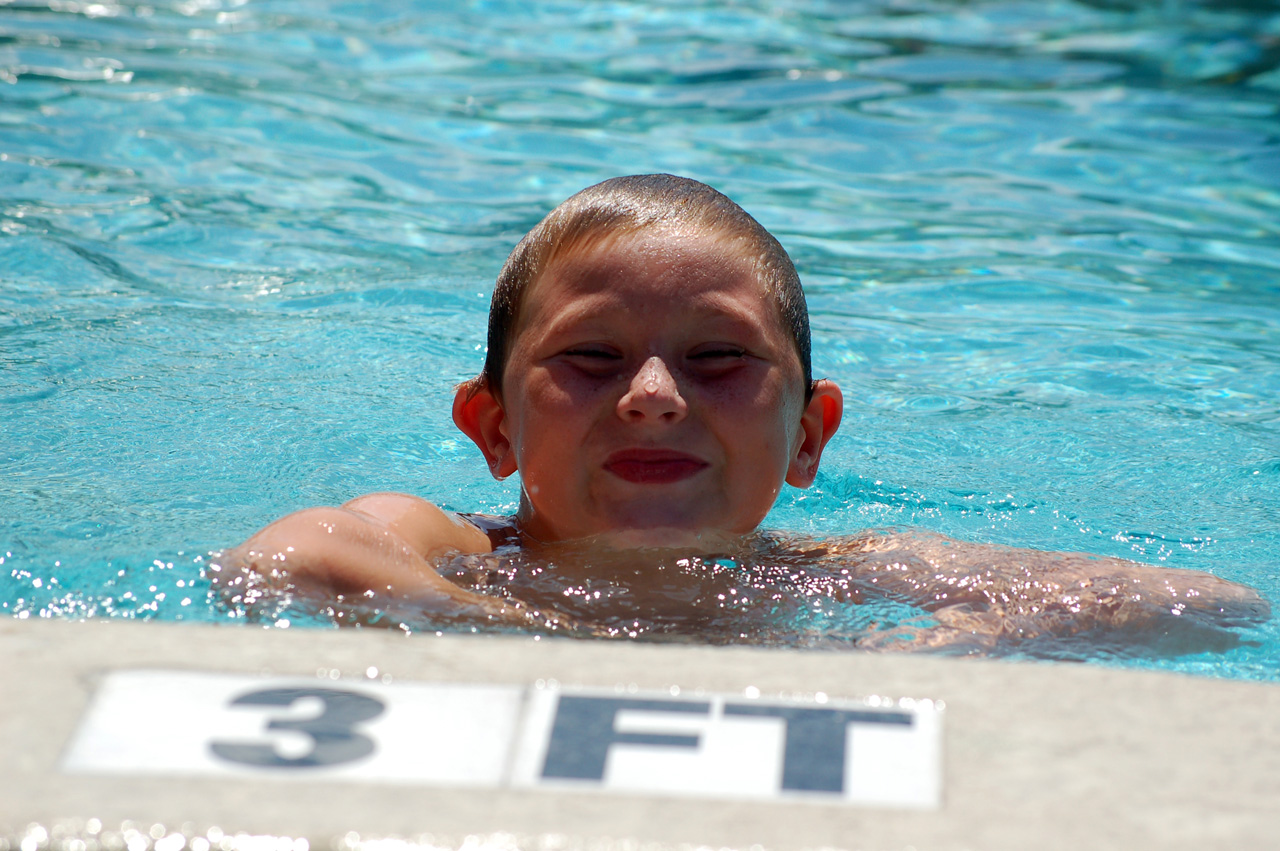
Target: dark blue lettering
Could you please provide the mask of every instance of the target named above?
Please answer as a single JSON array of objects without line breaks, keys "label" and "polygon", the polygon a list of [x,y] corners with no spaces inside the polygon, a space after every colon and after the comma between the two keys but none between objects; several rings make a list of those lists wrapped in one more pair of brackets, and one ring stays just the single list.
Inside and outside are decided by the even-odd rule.
[{"label": "dark blue lettering", "polygon": [[784,720],[785,732],[781,789],[786,790],[843,793],[847,726],[851,723],[910,725],[914,722],[911,714],[902,712],[752,704],[726,704],[725,715],[754,716],[778,718]]},{"label": "dark blue lettering", "polygon": [[272,719],[265,727],[269,730],[291,730],[310,736],[312,747],[308,752],[296,757],[283,757],[272,744],[210,742],[210,750],[215,756],[228,761],[251,766],[282,768],[308,768],[348,763],[371,755],[375,749],[374,740],[354,730],[356,724],[375,718],[386,709],[381,700],[351,692],[326,688],[276,688],[257,691],[240,696],[231,702],[232,707],[287,707],[307,697],[320,699],[323,708],[318,716],[300,719]]},{"label": "dark blue lettering", "polygon": [[615,744],[626,744],[694,749],[700,743],[697,735],[620,732],[615,728],[618,711],[627,710],[708,714],[711,706],[708,702],[575,696],[562,694],[559,698],[541,777],[590,780],[603,780],[608,750]]}]

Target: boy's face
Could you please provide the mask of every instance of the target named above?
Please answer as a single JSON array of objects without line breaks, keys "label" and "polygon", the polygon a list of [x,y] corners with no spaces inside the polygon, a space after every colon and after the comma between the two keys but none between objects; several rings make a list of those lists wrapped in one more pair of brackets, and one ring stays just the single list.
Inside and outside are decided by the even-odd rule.
[{"label": "boy's face", "polygon": [[[785,480],[804,487],[811,483],[821,449],[839,421],[839,390],[823,386],[807,416],[801,365],[793,343],[750,261],[724,240],[702,235],[646,231],[608,238],[556,258],[527,291],[506,365],[500,402],[483,391],[470,420],[455,407],[455,418],[485,453],[495,474],[521,473],[524,491],[519,517],[523,529],[544,542],[611,534],[633,544],[672,545],[685,533],[741,535],[754,530],[772,506]],[[814,415],[822,422],[826,435],[812,435]]]}]

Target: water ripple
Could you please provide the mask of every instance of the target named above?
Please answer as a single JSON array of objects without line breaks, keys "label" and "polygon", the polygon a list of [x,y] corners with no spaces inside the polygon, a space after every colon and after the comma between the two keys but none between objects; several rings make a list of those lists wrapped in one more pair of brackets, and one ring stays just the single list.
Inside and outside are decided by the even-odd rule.
[{"label": "water ripple", "polygon": [[[844,385],[850,408],[818,490],[784,496],[777,522],[818,532],[884,523],[920,524],[970,538],[1141,556],[1254,582],[1280,602],[1274,569],[1280,376],[1280,15],[1266,3],[874,0],[779,3],[305,2],[298,0],[164,0],[148,4],[22,0],[0,3],[0,492],[9,513],[0,528],[0,551],[28,577],[0,598],[33,614],[183,617],[168,581],[128,588],[140,600],[112,610],[95,574],[153,576],[157,557],[187,586],[199,566],[171,553],[211,550],[290,509],[384,487],[415,491],[453,507],[501,510],[514,502],[513,485],[475,481],[476,461],[447,421],[449,387],[479,367],[488,287],[510,244],[554,203],[590,182],[621,172],[670,170],[706,179],[735,197],[778,234],[796,259],[811,297],[817,369]],[[56,575],[54,562],[76,566],[79,585],[33,595],[29,581]],[[1253,678],[1267,665],[1244,651],[1222,669]]]}]

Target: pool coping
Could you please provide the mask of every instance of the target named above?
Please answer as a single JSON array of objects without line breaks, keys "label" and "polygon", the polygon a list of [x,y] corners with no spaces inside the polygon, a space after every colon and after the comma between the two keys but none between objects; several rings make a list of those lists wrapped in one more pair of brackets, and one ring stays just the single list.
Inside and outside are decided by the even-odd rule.
[{"label": "pool coping", "polygon": [[[272,848],[380,848],[407,842],[423,848],[758,848],[943,849],[1263,847],[1280,829],[1280,685],[1061,663],[1033,663],[893,654],[620,643],[501,636],[415,635],[368,629],[329,631],[101,620],[85,621],[0,620],[0,750],[9,769],[0,775],[0,849],[202,849],[219,836],[226,851],[238,846],[225,837],[278,837]],[[96,688],[108,672],[139,669],[291,676],[346,681],[527,684],[540,680],[578,686],[794,696],[918,698],[944,702],[941,806],[933,811],[788,801],[709,801],[670,797],[359,783],[68,774],[59,766]]]}]

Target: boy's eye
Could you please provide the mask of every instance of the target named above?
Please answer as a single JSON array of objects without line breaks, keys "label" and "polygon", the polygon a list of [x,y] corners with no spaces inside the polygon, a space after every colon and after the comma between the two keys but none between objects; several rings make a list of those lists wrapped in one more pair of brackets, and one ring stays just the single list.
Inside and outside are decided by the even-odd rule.
[{"label": "boy's eye", "polygon": [[688,368],[695,374],[710,378],[718,378],[735,372],[747,359],[748,351],[736,346],[720,344],[713,344],[695,349],[687,355]]},{"label": "boy's eye", "polygon": [[611,350],[599,348],[575,348],[567,350],[564,354],[569,357],[605,360],[615,360],[621,357],[619,354]]},{"label": "boy's eye", "polygon": [[563,361],[584,373],[601,377],[613,374],[622,360],[622,355],[617,351],[609,347],[601,346],[580,346],[564,350],[560,356]]},{"label": "boy's eye", "polygon": [[740,359],[746,356],[745,350],[735,347],[713,347],[696,351],[690,355],[691,360],[705,361],[723,359]]}]

